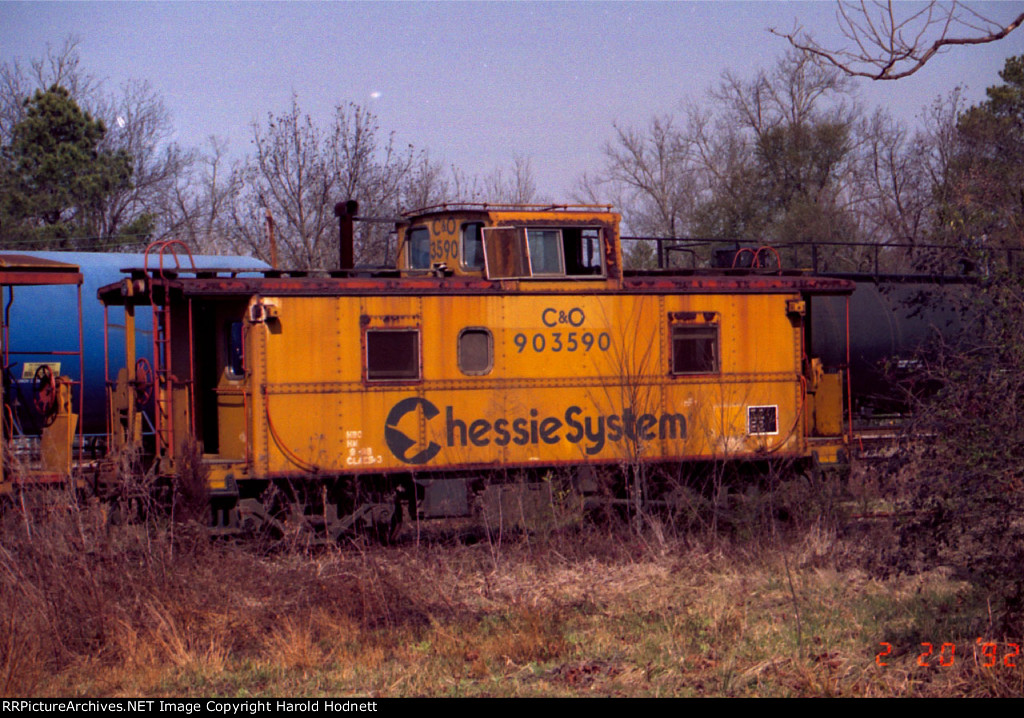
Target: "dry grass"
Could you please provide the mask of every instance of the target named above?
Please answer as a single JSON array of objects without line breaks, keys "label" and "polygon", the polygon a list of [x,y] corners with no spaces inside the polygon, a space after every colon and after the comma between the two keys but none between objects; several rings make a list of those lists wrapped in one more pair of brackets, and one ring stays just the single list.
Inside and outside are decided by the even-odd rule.
[{"label": "dry grass", "polygon": [[[144,524],[110,528],[98,508],[6,513],[0,558],[0,695],[127,696],[185,695],[566,696],[890,696],[1019,695],[1024,691],[1024,667],[982,667],[973,652],[985,622],[969,592],[942,572],[880,580],[858,568],[857,539],[845,539],[821,524],[743,540],[673,535],[673,530],[654,521],[642,537],[615,525],[504,539],[501,546],[421,536],[388,548],[354,544],[332,550],[259,553],[250,547],[210,541],[202,532]],[[920,668],[916,661],[923,641],[957,644],[955,666]],[[882,640],[894,645],[886,668],[875,664]]]}]

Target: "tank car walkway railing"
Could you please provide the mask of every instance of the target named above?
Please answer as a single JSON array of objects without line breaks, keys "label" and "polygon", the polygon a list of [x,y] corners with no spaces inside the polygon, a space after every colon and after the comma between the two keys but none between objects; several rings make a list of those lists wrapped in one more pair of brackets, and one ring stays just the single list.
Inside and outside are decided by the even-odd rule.
[{"label": "tank car walkway railing", "polygon": [[[818,275],[857,280],[904,282],[934,281],[956,283],[973,283],[1003,271],[1015,272],[1024,269],[1024,248],[972,246],[968,244],[892,243],[882,244],[862,242],[807,241],[770,244],[762,240],[748,240],[705,238],[678,238],[625,236],[621,238],[626,267],[630,271],[630,257],[650,266],[634,266],[631,271],[693,271],[711,269],[756,269],[753,263],[757,248],[770,247],[777,252],[785,268],[804,270]],[[776,269],[773,261],[765,264],[764,269]],[[641,250],[646,245],[654,250]]]}]

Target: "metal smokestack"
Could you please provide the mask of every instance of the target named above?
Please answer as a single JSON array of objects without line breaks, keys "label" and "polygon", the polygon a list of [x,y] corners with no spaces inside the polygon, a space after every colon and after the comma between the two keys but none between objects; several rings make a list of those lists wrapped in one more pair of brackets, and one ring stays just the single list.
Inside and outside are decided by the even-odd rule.
[{"label": "metal smokestack", "polygon": [[354,269],[354,222],[355,216],[358,212],[358,202],[353,199],[336,203],[334,210],[335,215],[339,218],[339,269],[345,270]]}]

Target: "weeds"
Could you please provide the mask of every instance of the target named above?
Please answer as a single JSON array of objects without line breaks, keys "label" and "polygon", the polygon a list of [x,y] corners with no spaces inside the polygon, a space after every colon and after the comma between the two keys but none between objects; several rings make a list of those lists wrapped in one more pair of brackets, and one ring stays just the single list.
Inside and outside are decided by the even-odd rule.
[{"label": "weeds", "polygon": [[1020,518],[1024,509],[1024,477],[1021,467],[1024,456],[1024,425],[1020,420],[1021,399],[1024,395],[1024,285],[1017,275],[992,276],[977,288],[960,309],[965,318],[963,334],[956,343],[938,343],[920,357],[916,383],[929,391],[908,391],[907,398],[915,417],[906,428],[905,445],[895,460],[890,482],[901,516],[896,539],[879,561],[883,570],[911,572],[948,566],[972,586],[976,599],[990,604],[991,625],[985,628],[1005,635],[1024,636],[1024,523]]},{"label": "weeds", "polygon": [[[258,552],[154,519],[111,526],[99,505],[69,505],[58,510],[9,511],[0,545],[0,691],[4,695],[439,695],[535,696],[840,695],[1013,695],[1021,692],[1023,668],[983,665],[992,651],[1009,652],[1005,638],[984,635],[998,650],[976,643],[980,628],[971,591],[945,571],[880,580],[855,567],[855,549],[825,517],[788,520],[785,532],[769,528],[769,504],[755,511],[757,531],[682,530],[670,514],[647,513],[640,533],[628,522],[582,523],[570,520],[544,532],[506,532],[500,541],[463,542],[447,528],[410,527],[394,546],[380,547],[357,541],[335,549]],[[925,642],[957,644],[956,664],[921,667],[915,662]],[[882,666],[876,661],[884,642],[894,647]]]}]

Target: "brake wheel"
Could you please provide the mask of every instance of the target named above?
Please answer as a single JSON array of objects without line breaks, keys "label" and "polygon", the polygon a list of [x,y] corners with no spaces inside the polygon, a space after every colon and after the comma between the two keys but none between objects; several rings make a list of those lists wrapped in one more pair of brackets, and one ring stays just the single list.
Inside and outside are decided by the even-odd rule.
[{"label": "brake wheel", "polygon": [[57,414],[57,381],[49,365],[43,364],[36,369],[33,379],[33,406],[42,418],[44,426],[49,426],[55,421]]},{"label": "brake wheel", "polygon": [[135,395],[136,407],[140,409],[148,403],[153,395],[153,378],[154,376],[151,363],[145,358],[141,358],[137,360],[135,370]]}]

